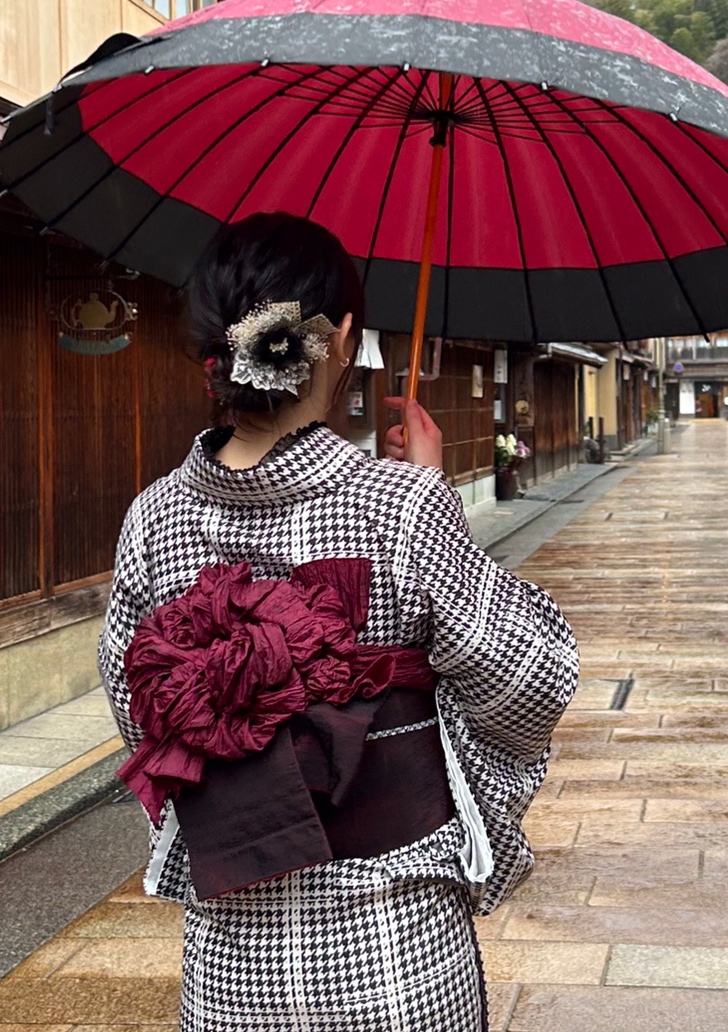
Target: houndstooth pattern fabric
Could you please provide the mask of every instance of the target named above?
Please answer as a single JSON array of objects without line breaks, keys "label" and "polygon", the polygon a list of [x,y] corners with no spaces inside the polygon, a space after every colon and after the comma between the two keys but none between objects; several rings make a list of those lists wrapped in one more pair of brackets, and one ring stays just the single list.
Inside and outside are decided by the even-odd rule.
[{"label": "houndstooth pattern fabric", "polygon": [[[468,896],[457,878],[410,881],[396,875],[397,851],[372,860],[344,860],[308,868],[215,900],[198,902],[191,887],[187,893],[180,1032],[406,1032],[487,1032],[487,1009],[481,962],[470,914]],[[459,836],[455,820],[434,836],[441,851],[449,846],[453,856]],[[423,840],[414,850],[425,854],[429,840]]]},{"label": "houndstooth pattern fabric", "polygon": [[[437,696],[444,724],[484,820],[496,864],[484,890],[471,885],[473,906],[480,913],[489,913],[502,902],[531,870],[534,860],[520,821],[544,778],[551,732],[576,688],[578,654],[571,630],[548,594],[499,567],[473,543],[460,500],[437,469],[366,458],[323,426],[298,436],[291,445],[252,469],[232,471],[207,456],[219,430],[202,433],[182,466],[144,491],[132,504],[122,530],[107,617],[100,644],[99,664],[120,729],[130,749],[138,746],[142,731],[131,722],[122,657],[142,616],[182,594],[207,564],[251,561],[255,577],[285,578],[296,565],[320,558],[368,557],[372,563],[370,613],[360,640],[366,643],[426,647],[441,678]],[[189,882],[184,845],[177,836],[166,854],[156,891],[167,898],[183,900]],[[152,846],[158,841],[161,828],[152,829]],[[418,866],[412,853],[411,875]]]}]

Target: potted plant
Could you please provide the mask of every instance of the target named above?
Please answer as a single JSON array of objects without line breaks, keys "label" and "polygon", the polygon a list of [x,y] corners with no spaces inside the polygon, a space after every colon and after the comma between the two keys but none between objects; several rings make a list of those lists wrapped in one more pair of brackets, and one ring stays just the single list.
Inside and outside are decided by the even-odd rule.
[{"label": "potted plant", "polygon": [[496,500],[509,501],[515,498],[519,490],[518,469],[525,458],[530,455],[530,450],[523,441],[517,439],[513,433],[506,436],[500,434],[495,438],[494,447],[494,455]]}]

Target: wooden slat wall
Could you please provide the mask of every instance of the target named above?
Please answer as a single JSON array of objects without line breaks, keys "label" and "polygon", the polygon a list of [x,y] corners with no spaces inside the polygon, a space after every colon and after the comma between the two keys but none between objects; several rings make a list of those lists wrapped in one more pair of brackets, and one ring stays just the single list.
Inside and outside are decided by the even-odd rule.
[{"label": "wooden slat wall", "polygon": [[179,465],[189,450],[194,436],[210,422],[212,404],[205,391],[205,379],[201,368],[187,357],[184,346],[185,328],[181,302],[176,293],[149,279],[129,285],[129,294],[139,305],[140,316],[135,333],[140,348],[137,352],[141,425],[140,438],[141,455],[140,472],[140,487],[147,485]]},{"label": "wooden slat wall", "polygon": [[181,462],[196,433],[209,423],[210,402],[205,395],[201,370],[184,355],[179,319],[180,304],[174,292],[152,280],[114,281],[115,290],[140,307],[131,345],[116,354],[94,356],[67,352],[56,343],[59,327],[52,314],[70,293],[87,298],[89,291],[108,287],[108,277],[98,277],[98,261],[93,255],[55,239],[43,240],[18,232],[0,230],[0,401],[0,600],[11,600],[35,591],[46,598],[67,586],[96,580],[112,568],[115,545],[124,514],[137,491]]},{"label": "wooden slat wall", "polygon": [[0,598],[26,594],[40,589],[39,560],[39,488],[37,339],[34,330],[42,249],[42,242],[28,237],[1,234],[0,239],[0,355],[2,362],[0,373]]},{"label": "wooden slat wall", "polygon": [[535,421],[534,432],[535,452],[534,461],[536,480],[550,477],[563,468],[569,469],[577,464],[579,447],[575,402],[575,366],[570,363],[554,361],[542,361],[534,364],[534,393]]},{"label": "wooden slat wall", "polygon": [[[473,344],[469,346],[462,343],[452,344],[445,342],[442,348],[440,377],[436,380],[421,382],[418,394],[419,400],[442,429],[444,469],[445,475],[458,485],[469,482],[488,473],[492,469],[494,428],[493,415],[493,354],[491,350]],[[389,390],[396,393],[400,386],[393,374],[407,366],[409,354],[409,337],[402,335],[387,335],[388,352]],[[477,399],[471,397],[473,365],[483,365],[484,397]],[[429,360],[429,344],[425,350]],[[389,424],[395,422],[397,418],[391,417]]]},{"label": "wooden slat wall", "polygon": [[[72,353],[58,346],[53,337],[58,331],[53,323],[45,345],[52,353],[53,458],[53,585],[60,585],[84,579],[109,569],[113,566],[114,536],[135,489],[133,375],[133,349],[139,342],[115,354],[91,355]],[[49,260],[48,300],[53,310],[72,292],[85,299],[91,290],[106,290],[105,278],[89,279],[96,273],[97,259],[82,250],[54,245]]]}]

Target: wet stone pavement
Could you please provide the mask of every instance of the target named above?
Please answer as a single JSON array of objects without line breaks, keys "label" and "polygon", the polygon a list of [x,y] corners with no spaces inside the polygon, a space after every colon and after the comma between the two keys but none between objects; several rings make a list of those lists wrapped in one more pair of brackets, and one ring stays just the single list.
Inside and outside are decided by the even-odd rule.
[{"label": "wet stone pavement", "polygon": [[[673,438],[674,454],[649,458],[524,562],[517,572],[551,590],[574,625],[582,651],[583,679],[576,699],[557,731],[549,777],[526,822],[539,860],[534,875],[499,912],[477,923],[491,994],[491,1032],[725,1032],[728,1028],[728,511],[728,423],[703,420]],[[145,899],[136,876],[0,981],[0,1032],[125,1032],[176,1028],[182,914],[176,906]],[[622,709],[611,709],[617,688],[630,690]]]}]

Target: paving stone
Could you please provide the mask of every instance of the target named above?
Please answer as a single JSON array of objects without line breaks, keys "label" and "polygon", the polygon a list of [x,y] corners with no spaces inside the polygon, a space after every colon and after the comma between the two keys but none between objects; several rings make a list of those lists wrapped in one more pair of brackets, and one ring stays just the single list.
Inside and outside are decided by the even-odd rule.
[{"label": "paving stone", "polygon": [[[178,1024],[146,1024],[130,1024],[78,1025],[74,1026],[72,1032],[175,1032],[178,1028]],[[5,1032],[5,1029],[0,1024],[0,1032]],[[28,1028],[27,1032],[32,1032],[32,1028]]]},{"label": "paving stone", "polygon": [[[509,1019],[521,986],[510,983],[499,983],[489,980],[487,986],[489,1018],[489,1032],[506,1032]],[[0,1025],[0,1032],[4,1031]]]},{"label": "paving stone", "polygon": [[641,877],[636,872],[629,878],[597,877],[589,899],[589,905],[594,906],[641,908],[692,909],[725,914],[725,919],[728,924],[728,878],[706,877],[660,884],[646,870]]},{"label": "paving stone", "polygon": [[79,977],[98,977],[103,975],[115,979],[145,979],[174,978],[181,973],[181,941],[167,938],[117,938],[99,939],[95,938],[85,942],[81,949],[74,952],[68,960],[59,967],[54,976],[55,980]]},{"label": "paving stone", "polygon": [[160,905],[160,900],[146,895],[143,888],[144,874],[144,870],[140,870],[126,881],[117,889],[109,895],[106,902],[113,903],[120,902],[146,905],[155,907]]},{"label": "paving stone", "polygon": [[649,799],[646,804],[643,820],[647,822],[671,822],[702,823],[709,822],[723,823],[728,821],[728,801],[724,801],[712,799]]},{"label": "paving stone", "polygon": [[601,759],[593,761],[586,759],[559,759],[550,761],[549,768],[549,776],[553,778],[572,780],[574,779],[593,780],[612,782],[621,779],[625,767],[625,762],[620,760],[605,760]]},{"label": "paving stone", "polygon": [[624,779],[647,777],[662,777],[677,781],[685,780],[702,779],[707,783],[718,781],[728,780],[728,764],[717,764],[697,762],[679,763],[668,763],[639,759],[628,759],[625,769]]},{"label": "paving stone", "polygon": [[[78,1025],[74,1026],[72,1032],[175,1032],[178,1028],[178,1024],[146,1024],[130,1024]],[[5,1029],[0,1024],[0,1032],[5,1032]],[[33,1032],[29,1028],[26,1032]]]},{"label": "paving stone", "polygon": [[[51,975],[80,948],[80,943],[56,939],[41,947],[12,971],[8,978],[43,978]],[[7,1032],[3,1028],[0,1023],[0,1032]]]},{"label": "paving stone", "polygon": [[585,814],[592,815],[597,814],[605,819],[629,821],[639,821],[643,810],[643,805],[641,799],[599,798],[590,799],[586,809],[581,801],[568,798],[564,799],[560,798],[552,800],[537,798],[530,812],[530,819],[537,818],[540,822],[570,819],[574,820],[583,818]]},{"label": "paving stone", "polygon": [[541,816],[536,812],[529,812],[522,823],[526,833],[534,846],[567,846],[574,843],[579,829],[579,820],[573,820],[548,814]]},{"label": "paving stone", "polygon": [[703,877],[707,879],[718,876],[728,881],[728,849],[706,849],[703,853]]},{"label": "paving stone", "polygon": [[671,741],[633,741],[623,742],[615,739],[607,744],[581,744],[577,742],[564,741],[558,759],[625,759],[649,759],[668,763],[713,762],[718,765],[725,765],[728,761],[728,743],[723,739],[725,744],[707,743],[693,740]]},{"label": "paving stone", "polygon": [[134,903],[108,902],[100,904],[78,921],[69,926],[62,934],[65,938],[74,939],[125,937],[132,938],[167,938],[178,939],[182,933],[184,918],[183,906],[172,903],[165,903],[155,900],[153,906],[141,908]]},{"label": "paving stone", "polygon": [[601,981],[609,951],[608,944],[561,943],[530,942],[526,943],[501,940],[497,942],[482,942],[481,946],[487,979],[506,982],[596,985]]},{"label": "paving stone", "polygon": [[506,905],[499,908],[492,914],[485,917],[475,917],[475,924],[478,940],[481,941],[497,939],[508,917],[510,910],[510,906]]},{"label": "paving stone", "polygon": [[131,979],[87,976],[79,978],[19,979],[5,978],[0,984],[0,1014],[7,1023],[44,1023],[71,1025],[79,1024],[176,1023],[179,1007],[180,981],[176,978]]},{"label": "paving stone", "polygon": [[52,767],[17,765],[13,764],[0,763],[0,799],[4,799],[52,772]]},{"label": "paving stone", "polygon": [[111,714],[110,705],[105,691],[101,688],[71,700],[56,707],[53,712],[59,715],[74,715],[102,717],[106,717]]},{"label": "paving stone", "polygon": [[0,738],[0,764],[13,764],[55,768],[67,763],[91,749],[94,743],[84,739],[55,740],[23,737],[12,735],[5,731]]},{"label": "paving stone", "polygon": [[623,943],[692,946],[715,946],[728,947],[728,900],[725,910],[706,913],[700,910],[652,909],[639,909],[630,907],[513,905],[499,936],[505,939],[538,940],[569,942]]},{"label": "paving stone", "polygon": [[609,799],[629,798],[656,799],[676,797],[680,798],[705,797],[713,799],[728,799],[728,779],[717,779],[712,783],[702,778],[676,780],[635,777],[605,784],[597,781],[567,781],[559,782],[561,787],[557,798],[565,800],[580,798],[584,811],[588,811],[591,800],[600,798]]},{"label": "paving stone", "polygon": [[602,986],[595,988],[552,986],[525,986],[520,993],[508,1032],[726,1032],[726,995],[719,991],[683,989],[629,988]]},{"label": "paving stone", "polygon": [[59,1025],[37,1024],[6,1024],[0,1020],[0,1032],[76,1032],[72,1025],[65,1024]]},{"label": "paving stone", "polygon": [[612,684],[607,687],[591,688],[579,688],[571,705],[573,709],[592,710],[607,709],[611,704],[616,688],[616,679]]},{"label": "paving stone", "polygon": [[561,719],[558,729],[558,735],[562,734],[565,727],[590,727],[596,725],[607,725],[611,727],[624,726],[633,728],[640,727],[658,727],[662,715],[657,712],[633,712],[608,710],[604,711],[594,710],[589,711],[569,708]]},{"label": "paving stone", "polygon": [[55,711],[42,714],[15,725],[8,731],[4,732],[3,737],[60,740],[89,740],[96,744],[108,737],[112,737],[118,733],[118,729],[107,706],[107,712],[103,715],[71,714],[63,715]]},{"label": "paving stone", "polygon": [[613,949],[607,970],[606,985],[681,987],[707,989],[728,989],[728,948],[673,946],[617,945]]},{"label": "paving stone", "polygon": [[656,848],[690,846],[702,848],[718,845],[728,845],[728,825],[672,823],[642,823],[630,824],[599,819],[599,815],[589,814],[583,818],[577,836],[577,844],[582,845],[596,844],[607,845],[622,845],[627,844],[652,845]]},{"label": "paving stone", "polygon": [[705,743],[714,742],[725,742],[727,738],[727,729],[723,725],[726,721],[722,718],[713,726],[704,725],[699,727],[682,725],[677,727],[641,728],[614,728],[612,732],[612,741],[619,745],[630,742],[640,743],[644,742],[667,743],[694,743],[701,746]]},{"label": "paving stone", "polygon": [[572,877],[581,872],[595,876],[608,875],[627,881],[636,872],[641,886],[648,877],[651,883],[660,884],[691,882],[699,878],[701,866],[701,851],[697,848],[668,848],[658,849],[629,845],[606,848],[601,847],[577,846],[570,849],[539,849],[536,853],[536,868],[533,877],[552,878],[561,874]]}]

